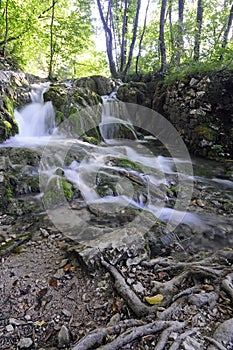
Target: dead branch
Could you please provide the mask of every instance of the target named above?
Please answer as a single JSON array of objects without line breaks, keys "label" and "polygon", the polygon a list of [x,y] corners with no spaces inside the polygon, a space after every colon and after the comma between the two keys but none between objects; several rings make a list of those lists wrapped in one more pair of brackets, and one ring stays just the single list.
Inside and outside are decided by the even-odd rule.
[{"label": "dead branch", "polygon": [[157,310],[157,306],[152,306],[150,307],[144,304],[134,292],[126,282],[124,278],[116,268],[112,265],[102,258],[101,261],[102,265],[109,271],[114,278],[115,280],[115,287],[120,295],[121,295],[131,309],[139,318],[156,312]]}]

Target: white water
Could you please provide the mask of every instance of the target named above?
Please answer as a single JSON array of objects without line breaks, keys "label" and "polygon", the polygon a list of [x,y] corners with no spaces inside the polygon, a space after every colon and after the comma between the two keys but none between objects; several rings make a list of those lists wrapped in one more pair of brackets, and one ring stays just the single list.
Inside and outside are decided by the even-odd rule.
[{"label": "white water", "polygon": [[[106,205],[114,204],[116,213],[120,206],[129,206],[145,210],[165,222],[170,221],[175,225],[181,222],[194,226],[200,225],[201,221],[200,216],[185,211],[186,207],[176,208],[173,209],[166,207],[166,197],[161,197],[154,194],[160,186],[167,185],[169,176],[177,175],[176,164],[185,164],[186,160],[178,159],[174,159],[160,155],[155,156],[149,149],[146,143],[140,143],[137,139],[136,133],[130,123],[115,117],[115,105],[108,102],[108,98],[104,97],[104,104],[102,117],[102,121],[100,127],[105,144],[96,146],[79,140],[65,139],[52,136],[52,143],[56,150],[52,155],[52,160],[48,158],[41,168],[48,182],[55,176],[58,167],[63,168],[65,177],[71,182],[77,186],[81,192],[86,205],[90,206],[97,205],[103,205],[103,210],[106,209]],[[55,117],[53,107],[51,102],[44,103],[43,98],[43,94],[48,86],[34,86],[31,95],[32,103],[27,105],[19,111],[15,111],[15,117],[19,126],[19,135],[6,142],[5,146],[23,146],[47,144],[54,129],[55,125],[54,121]],[[126,170],[115,165],[112,159],[127,159],[138,165],[142,173],[131,171],[130,175],[134,176],[136,174],[138,178],[145,182],[145,187],[147,191],[146,198],[144,192],[138,194],[138,198],[134,198],[134,189],[129,179],[125,176],[120,176],[119,172]],[[105,176],[105,174],[114,181],[118,181],[116,188],[118,193],[113,196],[108,194],[102,197],[98,193],[96,187],[96,180],[98,172]],[[80,162],[74,161],[64,167],[64,153],[74,145],[85,153],[85,157]],[[131,132],[133,140],[115,140],[117,133],[118,127],[122,125]],[[193,180],[193,177],[184,173],[182,179],[188,183]],[[232,187],[232,182],[227,181],[227,185]],[[213,179],[213,181],[220,183],[219,179]],[[64,148],[59,155],[60,147]]]},{"label": "white water", "polygon": [[21,142],[23,144],[34,141],[38,142],[37,138],[45,137],[49,135],[53,132],[55,125],[55,115],[53,107],[50,101],[44,103],[43,98],[43,94],[47,89],[49,85],[34,85],[30,95],[32,102],[19,110],[15,110],[15,118],[18,124],[19,130],[19,134],[11,141],[17,142]]}]

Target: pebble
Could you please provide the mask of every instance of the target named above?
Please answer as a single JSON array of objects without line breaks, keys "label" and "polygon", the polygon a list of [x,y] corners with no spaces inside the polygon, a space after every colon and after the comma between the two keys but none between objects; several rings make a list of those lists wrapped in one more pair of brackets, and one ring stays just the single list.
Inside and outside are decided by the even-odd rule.
[{"label": "pebble", "polygon": [[27,349],[31,347],[33,343],[33,340],[31,338],[27,338],[23,337],[24,338],[21,338],[17,345],[18,345],[18,348],[21,349]]},{"label": "pebble", "polygon": [[13,332],[14,331],[14,327],[10,324],[6,326],[7,333],[8,332]]},{"label": "pebble", "polygon": [[68,328],[64,325],[63,325],[60,330],[58,334],[58,347],[61,348],[66,347],[64,346],[69,346],[70,342],[70,334]]},{"label": "pebble", "polygon": [[66,309],[63,309],[62,312],[65,316],[70,317],[72,316],[71,312]]}]

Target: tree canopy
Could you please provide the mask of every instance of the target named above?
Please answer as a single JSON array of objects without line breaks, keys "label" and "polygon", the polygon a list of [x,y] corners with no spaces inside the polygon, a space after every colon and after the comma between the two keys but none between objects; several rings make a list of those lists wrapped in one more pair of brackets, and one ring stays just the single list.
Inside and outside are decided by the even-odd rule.
[{"label": "tree canopy", "polygon": [[[231,65],[233,54],[232,27],[233,15],[233,3],[229,0],[194,0],[188,1],[180,0],[42,0],[0,0],[0,48],[2,56],[11,60],[25,71],[39,75],[44,75],[53,78],[60,77],[65,78],[96,74],[110,75],[124,79],[129,74],[142,74],[159,72],[164,74],[190,67],[213,66]],[[98,50],[99,37],[104,38],[102,45],[102,50]]]}]

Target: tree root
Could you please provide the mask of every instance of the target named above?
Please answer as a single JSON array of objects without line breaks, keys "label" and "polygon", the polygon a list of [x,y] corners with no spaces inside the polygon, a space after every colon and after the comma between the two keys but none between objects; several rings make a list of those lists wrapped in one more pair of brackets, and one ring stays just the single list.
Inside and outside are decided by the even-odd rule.
[{"label": "tree root", "polygon": [[233,302],[233,273],[229,274],[228,274],[224,280],[222,282],[222,287],[227,294],[231,297],[231,298]]},{"label": "tree root", "polygon": [[82,350],[95,349],[103,344],[107,336],[116,335],[120,334],[121,332],[130,327],[139,327],[144,324],[142,321],[138,320],[133,320],[129,319],[131,320],[126,320],[113,327],[100,328],[91,332],[88,334],[77,343],[72,349],[73,350]]},{"label": "tree root", "polygon": [[116,268],[112,265],[102,258],[101,261],[102,265],[109,271],[114,278],[115,280],[115,286],[117,290],[117,291],[123,298],[127,303],[130,308],[135,314],[138,318],[151,314],[156,313],[157,309],[157,306],[151,306],[151,307],[144,304],[130,287],[126,282],[124,278]]},{"label": "tree root", "polygon": [[155,348],[155,350],[163,350],[167,342],[169,337],[172,332],[176,332],[184,328],[185,327],[185,323],[184,322],[180,322],[174,321],[174,324],[173,324],[162,332],[160,339]]},{"label": "tree root", "polygon": [[179,350],[181,346],[182,341],[187,337],[193,334],[194,332],[195,334],[198,330],[194,328],[195,329],[189,330],[185,332],[179,336],[177,338],[170,347],[169,350]]},{"label": "tree root", "polygon": [[171,321],[156,321],[151,323],[129,330],[121,335],[110,343],[105,345],[101,347],[101,350],[118,350],[137,339],[147,335],[151,335],[165,329],[165,330],[162,334],[161,338],[155,349],[156,350],[161,350],[164,348],[166,341],[168,337],[172,331],[176,331],[185,328],[185,322]]},{"label": "tree root", "polygon": [[227,350],[227,348],[221,344],[216,340],[212,338],[205,336],[204,335],[204,339],[210,342],[211,343],[220,350]]}]

